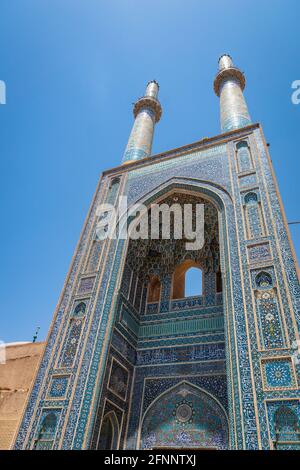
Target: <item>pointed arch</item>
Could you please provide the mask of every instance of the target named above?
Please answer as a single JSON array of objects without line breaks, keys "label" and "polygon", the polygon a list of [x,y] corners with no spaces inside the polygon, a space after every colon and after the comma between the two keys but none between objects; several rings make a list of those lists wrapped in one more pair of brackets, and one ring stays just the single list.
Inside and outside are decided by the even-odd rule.
[{"label": "pointed arch", "polygon": [[148,448],[167,447],[171,448],[190,447],[224,449],[229,448],[229,433],[228,418],[226,412],[220,402],[213,395],[188,381],[183,381],[171,387],[159,395],[149,406],[146,410],[142,418],[139,433],[140,448]]},{"label": "pointed arch", "polygon": [[[189,178],[178,178],[171,178],[140,197],[139,199],[129,202],[128,210],[123,213],[118,221],[117,226],[118,233],[123,233],[131,219],[132,211],[135,215],[136,210],[135,206],[139,203],[148,207],[154,202],[158,203],[170,195],[178,191],[197,196],[201,195],[202,198],[207,200],[213,204],[220,214],[222,214],[222,219],[227,207],[226,200],[230,201],[231,206],[233,203],[232,197],[226,188],[216,183],[204,181],[204,180]],[[224,223],[226,218],[224,216]]]},{"label": "pointed arch", "polygon": [[73,313],[73,317],[77,317],[82,316],[85,314],[86,310],[86,302],[82,301],[80,301],[76,306]]},{"label": "pointed arch", "polygon": [[114,411],[110,411],[104,415],[101,425],[97,447],[98,450],[114,450],[118,449],[120,429],[119,430],[119,425],[117,417]]},{"label": "pointed arch", "polygon": [[[124,233],[127,225],[130,220],[130,209],[136,204],[143,204],[148,208],[153,201],[157,203],[169,195],[180,192],[198,196],[211,202],[216,208],[218,212],[221,257],[224,261],[225,265],[230,264],[231,254],[232,256],[231,244],[237,241],[235,230],[229,233],[230,229],[235,224],[233,200],[227,189],[218,184],[194,178],[173,177],[161,184],[154,186],[146,193],[138,190],[134,197],[128,201],[128,211],[122,215],[118,222],[117,227],[118,233]],[[229,407],[230,417],[230,439],[234,446],[240,438],[243,424],[243,418],[238,412],[238,404],[233,408],[231,403]],[[231,301],[232,297],[233,289],[228,277],[228,273],[224,270],[223,287],[224,294],[229,301],[227,307],[224,311],[229,322],[229,327],[232,318],[232,310],[234,307]],[[231,356],[230,342],[231,332],[230,327],[225,332],[226,354],[230,354],[231,361],[227,373],[227,379],[231,384],[233,380],[233,375],[236,371],[237,364],[235,356]],[[122,262],[126,259],[129,242],[129,237],[127,237],[122,254]],[[239,404],[241,398],[239,389],[235,389],[234,392],[235,403]],[[229,245],[229,234],[232,236]],[[120,270],[119,280],[122,274]],[[237,422],[236,428],[233,424]],[[239,420],[235,421],[237,418],[237,413]]]}]

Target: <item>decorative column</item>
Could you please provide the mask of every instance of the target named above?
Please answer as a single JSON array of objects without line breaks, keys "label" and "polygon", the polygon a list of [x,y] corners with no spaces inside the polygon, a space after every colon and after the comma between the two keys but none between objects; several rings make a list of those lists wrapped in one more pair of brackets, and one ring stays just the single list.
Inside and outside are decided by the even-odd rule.
[{"label": "decorative column", "polygon": [[245,85],[245,78],[243,73],[238,68],[234,66],[231,57],[225,54],[220,57],[219,62],[219,71],[214,81],[214,91],[220,98],[220,112],[221,128],[222,132],[226,132],[235,129],[243,127],[251,123],[251,120],[243,93]]},{"label": "decorative column", "polygon": [[134,106],[133,112],[134,114],[135,120],[123,158],[122,163],[128,163],[135,160],[139,160],[147,157],[151,155],[152,144],[155,124],[161,119],[162,109],[159,101],[157,98],[159,87],[158,83],[155,80],[148,82],[145,94],[142,98],[138,99]]}]

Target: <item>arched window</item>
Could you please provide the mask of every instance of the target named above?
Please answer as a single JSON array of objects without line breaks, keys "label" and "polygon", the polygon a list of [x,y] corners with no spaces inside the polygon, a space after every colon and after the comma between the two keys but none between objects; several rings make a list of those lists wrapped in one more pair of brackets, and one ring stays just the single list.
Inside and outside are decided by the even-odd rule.
[{"label": "arched window", "polygon": [[199,265],[195,262],[191,260],[186,260],[181,264],[177,266],[174,272],[173,277],[173,282],[172,299],[178,299],[190,296],[199,296],[203,294],[203,287],[202,271]]},{"label": "arched window", "polygon": [[185,290],[184,295],[185,297],[194,296],[201,296],[202,294],[202,270],[199,268],[195,267],[191,267],[186,271],[185,276]]},{"label": "arched window", "polygon": [[158,276],[151,276],[148,286],[148,292],[147,299],[148,303],[155,302],[159,302],[161,293],[161,282]]}]

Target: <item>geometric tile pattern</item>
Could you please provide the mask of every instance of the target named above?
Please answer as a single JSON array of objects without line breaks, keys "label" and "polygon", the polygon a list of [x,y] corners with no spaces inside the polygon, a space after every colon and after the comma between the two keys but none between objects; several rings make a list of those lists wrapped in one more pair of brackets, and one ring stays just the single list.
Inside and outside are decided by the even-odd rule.
[{"label": "geometric tile pattern", "polygon": [[164,446],[169,447],[204,447],[219,449],[226,449],[228,446],[228,425],[226,416],[219,404],[206,394],[198,390],[188,383],[183,383],[165,393],[146,413],[143,423],[141,441],[141,447],[146,449],[149,448]]},{"label": "geometric tile pattern", "polygon": [[264,349],[270,349],[283,348],[285,345],[282,326],[280,316],[278,301],[276,295],[273,291],[267,291],[261,294],[257,294],[257,313],[259,320],[260,332],[262,337],[261,341]]},{"label": "geometric tile pattern", "polygon": [[87,264],[86,271],[87,272],[93,272],[97,270],[100,258],[101,251],[102,247],[102,242],[100,241],[95,240],[92,245]]},{"label": "geometric tile pattern", "polygon": [[63,351],[60,363],[60,367],[71,367],[73,364],[77,350],[81,334],[83,323],[83,319],[75,319],[70,321],[69,333],[64,345]]},{"label": "geometric tile pattern", "polygon": [[252,165],[249,145],[247,141],[241,141],[236,144],[237,154],[237,156],[239,172],[243,172],[248,171],[252,169]]},{"label": "geometric tile pattern", "polygon": [[65,396],[68,384],[69,378],[69,376],[57,376],[52,378],[51,384],[49,389],[48,396],[50,398],[62,398]]},{"label": "geometric tile pattern", "polygon": [[43,409],[41,415],[39,425],[36,434],[34,444],[34,449],[43,450],[47,450],[52,448],[53,442],[57,429],[59,418],[61,413],[61,409],[50,408],[48,409]]},{"label": "geometric tile pattern", "polygon": [[246,223],[248,224],[249,230],[249,238],[253,238],[257,239],[264,235],[264,231],[261,222],[262,215],[260,206],[258,201],[258,197],[257,193],[253,191],[248,193],[244,196],[246,219]]},{"label": "geometric tile pattern", "polygon": [[278,359],[270,359],[262,361],[263,379],[264,388],[267,390],[276,390],[289,389],[295,387],[296,385],[294,374],[292,366],[292,362],[290,358],[282,358]]}]

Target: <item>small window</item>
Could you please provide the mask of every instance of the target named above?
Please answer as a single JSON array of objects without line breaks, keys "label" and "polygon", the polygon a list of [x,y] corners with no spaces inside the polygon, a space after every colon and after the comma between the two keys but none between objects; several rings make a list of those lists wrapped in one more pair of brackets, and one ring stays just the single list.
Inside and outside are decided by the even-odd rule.
[{"label": "small window", "polygon": [[172,299],[178,299],[193,296],[199,296],[203,294],[203,279],[202,270],[199,265],[195,262],[191,260],[186,260],[181,264],[176,267],[173,276],[173,282]]},{"label": "small window", "polygon": [[237,150],[244,148],[248,149],[248,143],[245,141],[241,141],[237,143],[236,146]]},{"label": "small window", "polygon": [[185,274],[185,297],[194,296],[201,296],[202,294],[202,270],[199,268],[193,267],[189,269],[188,269]]}]

